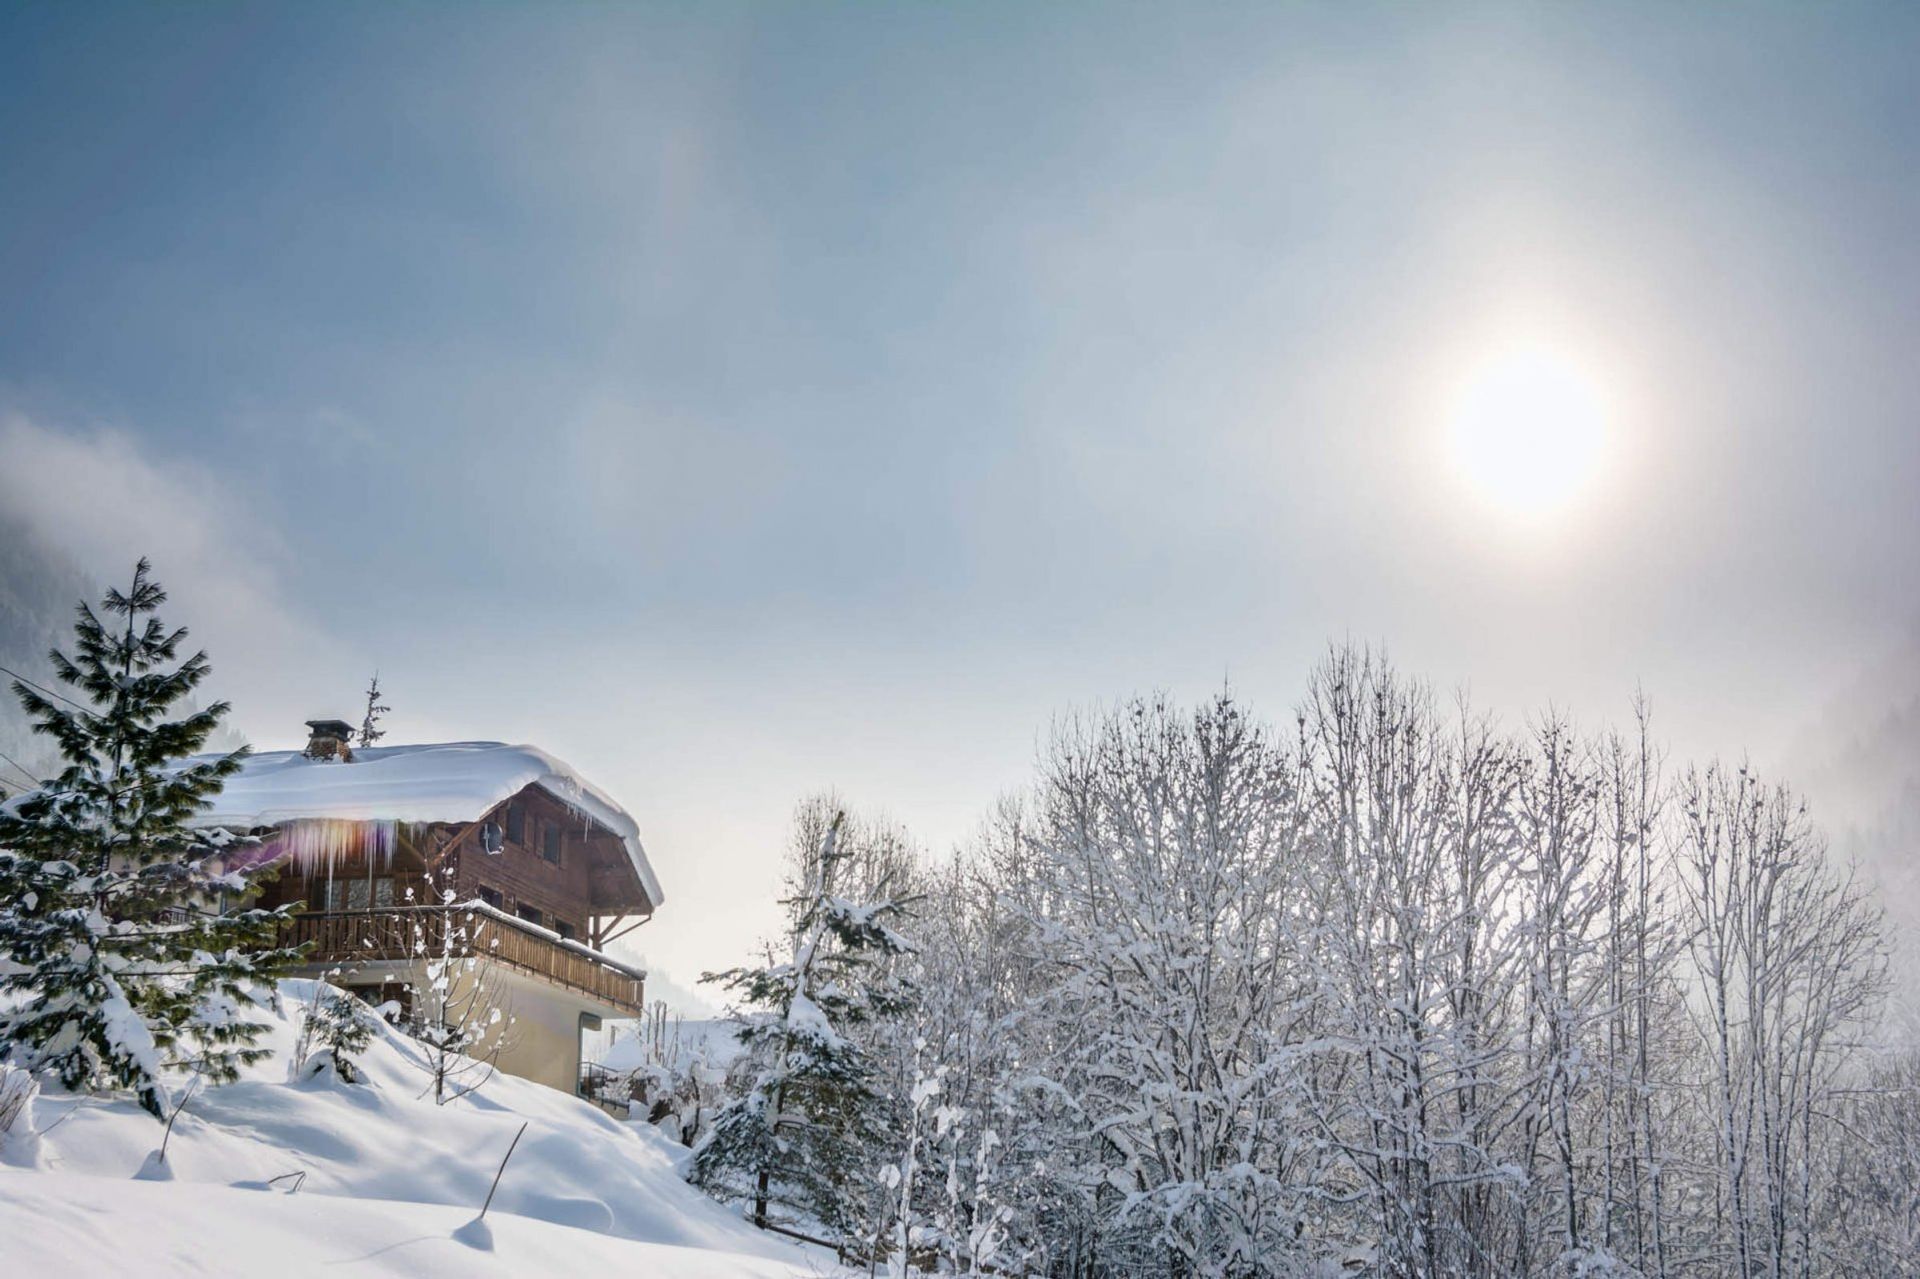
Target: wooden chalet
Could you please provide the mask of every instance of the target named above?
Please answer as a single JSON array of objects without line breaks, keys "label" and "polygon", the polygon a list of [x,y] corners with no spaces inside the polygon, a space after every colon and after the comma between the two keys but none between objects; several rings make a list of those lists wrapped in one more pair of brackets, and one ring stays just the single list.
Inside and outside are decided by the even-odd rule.
[{"label": "wooden chalet", "polygon": [[605,953],[608,946],[651,918],[663,896],[630,816],[560,761],[532,747],[476,742],[352,749],[344,723],[314,720],[307,750],[255,754],[197,821],[259,838],[235,858],[279,870],[263,890],[262,905],[301,903],[290,938],[310,946],[301,975],[322,976],[380,1003],[392,1001],[410,1018],[429,958],[475,958],[509,1007],[511,1026],[489,1050],[500,1069],[573,1091],[578,1084],[582,1030],[599,1028],[601,1018],[637,1017],[644,1009],[645,973]]}]

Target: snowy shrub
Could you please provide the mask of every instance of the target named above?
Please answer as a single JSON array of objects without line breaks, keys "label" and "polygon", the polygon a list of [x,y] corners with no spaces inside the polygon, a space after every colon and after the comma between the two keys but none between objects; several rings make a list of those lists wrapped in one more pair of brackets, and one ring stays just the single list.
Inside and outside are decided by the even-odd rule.
[{"label": "snowy shrub", "polygon": [[311,1078],[329,1069],[344,1083],[361,1082],[361,1075],[354,1058],[368,1048],[376,1028],[375,1013],[356,997],[344,992],[323,988],[303,1017],[302,1038],[311,1050],[299,1067],[301,1075]]},{"label": "snowy shrub", "polygon": [[628,1107],[631,1117],[645,1119],[671,1140],[690,1147],[703,1136],[710,1117],[727,1102],[727,1065],[740,1051],[731,1023],[691,1022],[669,1011],[664,1003],[656,1002],[631,1033],[616,1036],[602,1061],[593,1071],[591,1085],[594,1098]]},{"label": "snowy shrub", "polygon": [[31,1072],[10,1064],[0,1064],[0,1145],[4,1145],[10,1135],[26,1133],[33,1100],[38,1092],[38,1084]]}]

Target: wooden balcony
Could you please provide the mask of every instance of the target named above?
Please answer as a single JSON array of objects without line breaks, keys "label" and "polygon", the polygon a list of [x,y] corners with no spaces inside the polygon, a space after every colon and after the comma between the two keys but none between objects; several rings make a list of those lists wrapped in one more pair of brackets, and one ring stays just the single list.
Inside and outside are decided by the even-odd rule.
[{"label": "wooden balcony", "polygon": [[305,944],[307,963],[328,965],[382,962],[424,962],[444,958],[485,958],[621,1009],[621,1015],[639,1016],[644,1012],[644,972],[626,966],[603,954],[473,900],[448,906],[394,907],[363,911],[319,912],[297,914],[283,934],[282,944]]}]

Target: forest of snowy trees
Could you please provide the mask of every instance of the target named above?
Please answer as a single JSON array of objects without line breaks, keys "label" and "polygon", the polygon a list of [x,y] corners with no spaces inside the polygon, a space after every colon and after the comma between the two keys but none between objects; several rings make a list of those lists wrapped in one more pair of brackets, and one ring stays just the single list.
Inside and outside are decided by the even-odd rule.
[{"label": "forest of snowy trees", "polygon": [[[1677,766],[1661,759],[1642,716],[1633,732],[1589,739],[1551,715],[1514,734],[1433,695],[1366,652],[1331,651],[1283,732],[1224,695],[1192,711],[1152,698],[1058,723],[1030,790],[1001,804],[973,842],[943,864],[924,863],[898,828],[850,817],[833,834],[844,900],[903,903],[911,953],[884,956],[872,979],[915,992],[904,1013],[839,1027],[883,1086],[857,1122],[892,1134],[862,1167],[837,1174],[839,1237],[872,1264],[1051,1275],[1890,1275],[1920,1272],[1920,1060],[1885,1030],[1886,943],[1876,906],[1831,857],[1795,795],[1735,765]],[[804,884],[836,805],[803,805],[795,841],[795,884]],[[735,1075],[744,1095],[767,1076],[776,1004]],[[825,1220],[804,1201],[789,1205],[790,1224]]]}]

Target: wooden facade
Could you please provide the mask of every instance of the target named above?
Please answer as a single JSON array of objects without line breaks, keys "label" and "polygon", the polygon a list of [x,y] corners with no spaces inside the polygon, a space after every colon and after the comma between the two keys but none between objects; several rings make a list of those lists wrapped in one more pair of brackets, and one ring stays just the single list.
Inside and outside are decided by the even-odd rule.
[{"label": "wooden facade", "polygon": [[[451,938],[458,954],[486,955],[510,967],[633,1016],[644,1007],[644,975],[599,953],[609,942],[645,921],[654,908],[619,836],[536,785],[530,785],[472,822],[404,824],[321,820],[290,824],[266,837],[266,853],[279,864],[279,875],[263,889],[261,905],[303,904],[288,938],[309,944],[308,962],[319,966],[404,960],[430,933],[428,952],[437,955]],[[482,903],[479,910],[447,907],[449,903]]]}]

